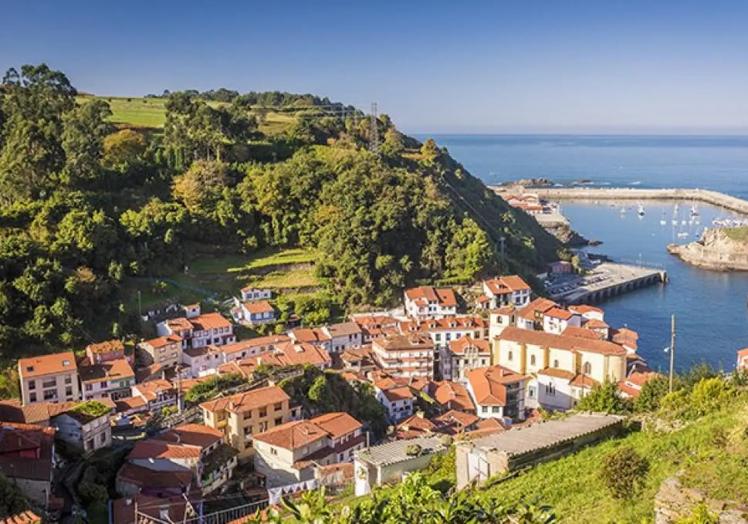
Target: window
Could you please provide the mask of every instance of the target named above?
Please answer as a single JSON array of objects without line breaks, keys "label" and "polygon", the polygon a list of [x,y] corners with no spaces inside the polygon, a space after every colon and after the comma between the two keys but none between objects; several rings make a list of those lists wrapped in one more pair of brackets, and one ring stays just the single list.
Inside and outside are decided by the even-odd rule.
[{"label": "window", "polygon": [[36,388],[36,381],[34,380],[32,380],[28,382],[29,390],[35,390]]},{"label": "window", "polygon": [[591,363],[589,362],[585,362],[583,368],[583,373],[587,375],[591,374],[592,369],[591,367]]},{"label": "window", "polygon": [[66,376],[65,379],[65,384],[71,384],[72,382],[72,378],[70,376]]},{"label": "window", "polygon": [[37,400],[37,398],[36,393],[30,393],[29,398],[30,402],[36,402]]},{"label": "window", "polygon": [[282,403],[279,402],[279,403],[274,404],[273,408],[276,412],[277,411],[282,409]]},{"label": "window", "polygon": [[535,355],[531,355],[530,360],[530,364],[533,366],[537,365],[536,364],[536,357]]},{"label": "window", "polygon": [[52,379],[44,381],[43,380],[42,387],[45,388],[56,387],[57,383],[56,384],[56,379]]},{"label": "window", "polygon": [[553,368],[559,368],[559,362],[557,359],[553,361]]},{"label": "window", "polygon": [[261,408],[259,411],[259,417],[266,417],[267,415],[267,408]]},{"label": "window", "polygon": [[275,448],[270,448],[270,451],[271,455],[278,455],[277,449]]},{"label": "window", "polygon": [[535,390],[534,386],[530,386],[529,388],[528,386],[528,397],[531,398],[535,398]]},{"label": "window", "polygon": [[277,417],[274,422],[276,426],[282,424],[282,419],[281,417]]},{"label": "window", "polygon": [[513,352],[511,351],[509,351],[507,357],[508,360],[511,361],[513,360]]},{"label": "window", "polygon": [[493,406],[492,408],[492,412],[495,413],[499,413],[500,409],[498,406]]}]

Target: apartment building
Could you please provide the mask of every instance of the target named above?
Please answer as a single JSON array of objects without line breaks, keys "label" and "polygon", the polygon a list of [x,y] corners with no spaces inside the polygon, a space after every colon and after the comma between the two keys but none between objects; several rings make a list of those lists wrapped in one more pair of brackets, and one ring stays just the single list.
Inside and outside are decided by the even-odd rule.
[{"label": "apartment building", "polygon": [[135,384],[135,373],[125,357],[114,360],[102,360],[98,363],[79,367],[82,396],[83,401],[94,399],[108,398],[115,400],[131,396],[131,387]]},{"label": "apartment building", "polygon": [[464,383],[466,380],[466,373],[470,370],[476,368],[489,366],[491,362],[491,353],[489,341],[485,339],[475,339],[469,335],[450,341],[446,350],[442,353],[441,364],[442,379],[456,381]]},{"label": "apartment building", "polygon": [[483,293],[487,300],[481,302],[486,308],[495,309],[506,306],[523,307],[527,305],[530,301],[531,293],[531,288],[522,278],[516,275],[509,275],[483,281],[482,286]]},{"label": "apartment building", "polygon": [[466,375],[466,387],[476,407],[476,415],[481,418],[510,419],[514,421],[521,421],[525,419],[525,390],[529,377],[521,375],[500,366],[488,366],[469,370]]},{"label": "apartment building", "polygon": [[372,341],[372,356],[381,369],[388,374],[406,377],[420,377],[432,379],[434,370],[434,346],[430,337],[417,333],[404,335],[395,335],[378,338]]},{"label": "apartment building", "polygon": [[70,352],[59,353],[34,357],[19,359],[18,364],[18,370],[21,388],[21,398],[24,405],[39,402],[62,402],[80,400],[78,369],[74,354]]},{"label": "apartment building", "polygon": [[300,416],[301,407],[290,407],[290,397],[280,388],[276,386],[269,386],[209,401],[200,405],[205,425],[223,431],[227,443],[239,452],[239,460],[245,460],[254,453],[254,435],[296,419]]},{"label": "apartment building", "polygon": [[405,290],[404,295],[404,304],[406,314],[415,318],[439,318],[444,316],[457,314],[457,300],[454,291],[450,288],[438,288],[426,286],[422,286]]},{"label": "apartment building", "polygon": [[175,334],[171,334],[144,341],[138,344],[138,354],[142,362],[146,365],[156,364],[162,367],[170,367],[175,366],[181,362],[184,343],[184,339],[180,336]]}]

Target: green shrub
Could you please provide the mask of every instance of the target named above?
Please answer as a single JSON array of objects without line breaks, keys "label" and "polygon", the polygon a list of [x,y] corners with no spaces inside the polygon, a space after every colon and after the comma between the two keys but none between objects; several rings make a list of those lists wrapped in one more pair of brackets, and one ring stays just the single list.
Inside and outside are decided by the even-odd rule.
[{"label": "green shrub", "polygon": [[627,399],[621,397],[616,383],[607,380],[604,384],[594,386],[592,390],[580,400],[575,409],[578,411],[586,411],[612,413],[621,414],[630,412],[631,408],[631,402]]},{"label": "green shrub", "polygon": [[614,450],[604,457],[602,469],[600,475],[603,482],[609,490],[614,498],[621,499],[628,499],[634,496],[644,481],[649,470],[649,462],[643,457],[631,446],[626,446]]},{"label": "green shrub", "polygon": [[690,515],[677,521],[677,524],[718,524],[720,520],[718,516],[711,512],[703,502],[694,507]]}]

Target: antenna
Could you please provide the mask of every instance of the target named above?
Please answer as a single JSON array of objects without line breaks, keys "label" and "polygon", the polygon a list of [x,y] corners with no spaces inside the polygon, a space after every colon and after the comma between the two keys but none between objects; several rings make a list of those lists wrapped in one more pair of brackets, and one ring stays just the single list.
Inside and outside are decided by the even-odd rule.
[{"label": "antenna", "polygon": [[673,392],[674,369],[675,347],[676,336],[675,323],[675,317],[674,313],[671,317],[671,342],[670,346],[669,375],[669,392]]},{"label": "antenna", "polygon": [[371,106],[370,119],[370,150],[373,152],[378,153],[379,145],[378,122],[378,110],[376,102],[372,102]]}]

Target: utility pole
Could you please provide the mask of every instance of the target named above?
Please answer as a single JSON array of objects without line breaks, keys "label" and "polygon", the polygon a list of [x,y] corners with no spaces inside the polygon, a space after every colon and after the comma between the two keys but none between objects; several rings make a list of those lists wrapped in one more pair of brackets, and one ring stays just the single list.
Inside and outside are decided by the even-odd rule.
[{"label": "utility pole", "polygon": [[142,312],[141,295],[141,291],[139,290],[137,291],[138,303],[138,307],[139,317],[143,318],[142,317]]},{"label": "utility pole", "polygon": [[378,121],[378,110],[376,102],[372,102],[371,106],[370,119],[370,150],[375,153],[378,153],[379,144]]},{"label": "utility pole", "polygon": [[675,321],[675,316],[673,313],[671,316],[671,339],[669,351],[670,355],[669,366],[669,392],[673,392],[674,370],[675,344],[676,340]]}]

